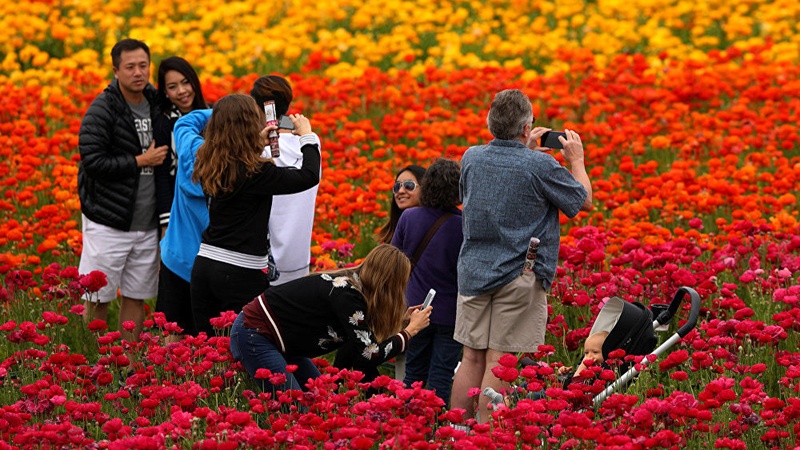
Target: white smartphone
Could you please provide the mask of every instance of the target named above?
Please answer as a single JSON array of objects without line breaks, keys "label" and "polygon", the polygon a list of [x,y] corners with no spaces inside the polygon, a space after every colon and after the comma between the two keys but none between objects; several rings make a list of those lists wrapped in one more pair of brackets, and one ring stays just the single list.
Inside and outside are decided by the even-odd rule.
[{"label": "white smartphone", "polygon": [[429,306],[430,306],[436,293],[435,289],[430,289],[430,290],[423,302],[421,308],[419,309],[423,310]]}]

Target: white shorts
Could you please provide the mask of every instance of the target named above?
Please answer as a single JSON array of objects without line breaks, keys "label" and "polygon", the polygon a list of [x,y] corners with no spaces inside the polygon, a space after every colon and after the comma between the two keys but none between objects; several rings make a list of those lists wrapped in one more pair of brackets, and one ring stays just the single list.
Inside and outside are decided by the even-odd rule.
[{"label": "white shorts", "polygon": [[159,251],[157,232],[157,228],[147,231],[123,231],[94,222],[82,215],[83,248],[79,266],[79,274],[87,274],[96,269],[106,274],[108,283],[99,292],[84,296],[85,300],[102,303],[107,303],[116,298],[118,289],[123,297],[145,300],[157,296]]}]

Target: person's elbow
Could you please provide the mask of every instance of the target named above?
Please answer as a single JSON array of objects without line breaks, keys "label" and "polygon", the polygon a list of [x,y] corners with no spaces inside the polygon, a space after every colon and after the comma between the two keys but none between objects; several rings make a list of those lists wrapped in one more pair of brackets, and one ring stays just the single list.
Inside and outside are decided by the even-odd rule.
[{"label": "person's elbow", "polygon": [[593,206],[592,207],[593,195],[593,190],[591,184],[587,181],[581,183],[583,186],[583,190],[586,194],[584,201],[579,210],[587,212],[592,210]]},{"label": "person's elbow", "polygon": [[580,210],[586,212],[590,211],[593,209],[592,198],[590,194],[589,194],[584,202],[581,207]]}]

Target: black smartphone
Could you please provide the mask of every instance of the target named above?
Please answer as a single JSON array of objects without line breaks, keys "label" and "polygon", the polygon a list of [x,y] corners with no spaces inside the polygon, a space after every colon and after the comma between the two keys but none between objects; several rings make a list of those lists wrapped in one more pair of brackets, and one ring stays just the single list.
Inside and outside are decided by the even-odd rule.
[{"label": "black smartphone", "polygon": [[541,147],[544,147],[554,149],[563,149],[563,145],[557,137],[562,136],[566,138],[566,134],[563,132],[552,131],[548,131],[543,134],[541,138]]},{"label": "black smartphone", "polygon": [[285,115],[282,115],[279,120],[278,128],[280,129],[293,130],[295,129],[294,123],[292,122],[291,118]]}]

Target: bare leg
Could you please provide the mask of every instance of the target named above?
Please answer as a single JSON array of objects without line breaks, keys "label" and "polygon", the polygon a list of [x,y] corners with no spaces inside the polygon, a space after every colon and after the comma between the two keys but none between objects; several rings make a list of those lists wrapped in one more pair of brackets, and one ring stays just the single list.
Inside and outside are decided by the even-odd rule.
[{"label": "bare leg", "polygon": [[184,336],[183,334],[169,334],[164,340],[165,344],[174,343],[176,343],[182,341]]},{"label": "bare leg", "polygon": [[456,373],[453,384],[450,403],[451,409],[460,408],[466,410],[465,415],[465,419],[469,419],[474,417],[474,399],[468,396],[468,392],[470,388],[481,388],[480,384],[485,372],[486,350],[479,350],[464,346],[461,364]]},{"label": "bare leg", "polygon": [[[499,359],[507,352],[500,352],[489,348],[485,353],[485,361],[484,372],[482,376],[481,389],[484,389],[489,386],[497,392],[509,387],[508,383],[502,381],[494,376],[492,369],[497,366]],[[478,423],[484,423],[488,422],[491,414],[487,409],[490,400],[488,397],[481,395],[478,402],[479,406]]]},{"label": "bare leg", "polygon": [[88,323],[96,319],[106,321],[107,323],[107,315],[109,303],[102,303],[86,301],[84,303],[85,308],[84,319],[85,322]]},{"label": "bare leg", "polygon": [[[141,333],[145,316],[144,301],[140,299],[134,299],[123,296],[120,304],[119,317],[119,322],[122,338],[130,342],[138,340],[140,333]],[[121,324],[126,321],[133,321],[136,325],[133,331],[129,332],[124,329]]]}]

